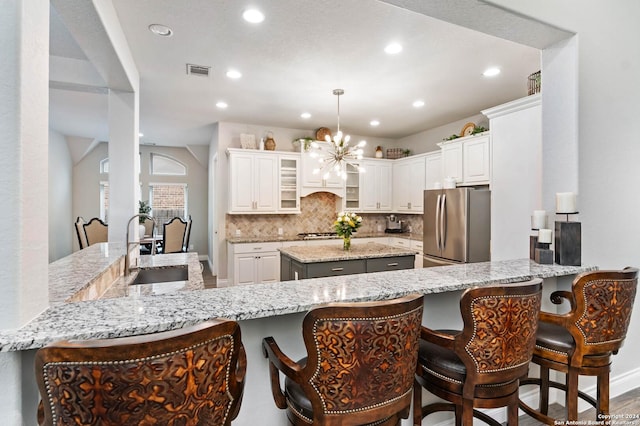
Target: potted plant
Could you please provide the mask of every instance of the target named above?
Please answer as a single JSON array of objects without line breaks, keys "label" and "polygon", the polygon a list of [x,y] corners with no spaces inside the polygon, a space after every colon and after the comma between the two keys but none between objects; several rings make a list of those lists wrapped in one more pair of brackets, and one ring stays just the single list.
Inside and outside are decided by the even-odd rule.
[{"label": "potted plant", "polygon": [[[140,200],[139,203],[139,214],[146,214],[148,215],[151,210],[151,208],[148,202],[149,201]],[[139,230],[140,238],[143,238],[146,232],[146,229],[144,224],[146,220],[146,218],[141,216],[140,218],[139,216]]]}]

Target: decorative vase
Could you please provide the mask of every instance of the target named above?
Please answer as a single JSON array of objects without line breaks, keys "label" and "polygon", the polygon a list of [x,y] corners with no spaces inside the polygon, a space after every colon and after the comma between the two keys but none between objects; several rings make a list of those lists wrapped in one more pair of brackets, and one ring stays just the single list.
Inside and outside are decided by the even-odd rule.
[{"label": "decorative vase", "polygon": [[267,137],[264,143],[264,146],[265,150],[269,150],[271,151],[275,150],[276,144],[274,138],[273,140],[273,135],[271,132],[267,132]]},{"label": "decorative vase", "polygon": [[139,238],[144,238],[146,232],[146,228],[144,224],[139,224]]},{"label": "decorative vase", "polygon": [[343,249],[344,251],[348,251],[350,250],[351,242],[351,237],[349,236],[343,236]]}]

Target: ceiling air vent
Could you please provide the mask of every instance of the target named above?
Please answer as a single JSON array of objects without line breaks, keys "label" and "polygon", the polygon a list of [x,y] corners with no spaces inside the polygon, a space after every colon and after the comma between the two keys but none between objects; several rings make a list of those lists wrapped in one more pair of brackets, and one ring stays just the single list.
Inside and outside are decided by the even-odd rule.
[{"label": "ceiling air vent", "polygon": [[191,64],[186,64],[187,74],[208,77],[211,68],[210,66],[206,66]]}]

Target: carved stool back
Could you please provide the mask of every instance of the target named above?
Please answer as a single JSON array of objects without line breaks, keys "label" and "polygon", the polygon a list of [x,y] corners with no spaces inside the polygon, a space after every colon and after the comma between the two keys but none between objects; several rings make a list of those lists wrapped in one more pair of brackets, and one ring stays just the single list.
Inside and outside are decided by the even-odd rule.
[{"label": "carved stool back", "polygon": [[[477,288],[466,290],[461,297],[460,306],[464,326],[462,331],[422,329],[414,394],[414,425],[420,425],[423,418],[436,411],[454,411],[457,425],[472,425],[474,416],[492,425],[501,424],[474,408],[508,407],[508,425],[517,424],[519,378],[524,377],[527,373],[535,342],[538,314],[540,310],[542,284],[540,278],[523,283]],[[422,387],[448,402],[430,404],[422,408]]]},{"label": "carved stool back", "polygon": [[[596,420],[602,420],[598,415],[609,414],[609,375],[612,355],[616,354],[622,345],[627,333],[636,293],[638,277],[638,268],[625,268],[624,270],[587,272],[577,276],[573,282],[571,291],[556,291],[551,294],[552,303],[561,304],[563,299],[569,302],[570,311],[564,314],[541,312],[538,335],[532,361],[540,366],[540,377],[523,379],[522,384],[534,384],[540,386],[540,401],[538,410],[532,408],[521,401],[520,406],[525,412],[538,420],[547,424],[554,424],[556,420],[548,416],[549,392],[550,386],[565,391],[566,420],[577,420],[578,396],[596,408]],[[578,375],[597,376],[597,400],[578,390]],[[566,374],[566,383],[561,383],[549,380],[549,369],[558,371]]]},{"label": "carved stool back", "polygon": [[[263,340],[263,349],[269,360],[273,396],[278,407],[286,410],[289,421],[295,425],[393,425],[409,415],[413,377],[417,360],[417,347],[423,309],[423,296],[412,295],[389,301],[331,304],[311,310],[303,320],[303,335],[308,357],[295,363],[281,352],[274,339],[270,337]],[[279,371],[286,375],[284,391],[280,388]]]},{"label": "carved stool back", "polygon": [[95,424],[116,426],[145,424],[216,425],[229,425],[238,413],[243,393],[246,359],[238,323],[226,320],[213,320],[194,326],[172,331],[133,337],[97,340],[56,342],[37,351],[36,358],[36,376],[42,400],[39,408],[38,421],[40,425],[84,425]]}]

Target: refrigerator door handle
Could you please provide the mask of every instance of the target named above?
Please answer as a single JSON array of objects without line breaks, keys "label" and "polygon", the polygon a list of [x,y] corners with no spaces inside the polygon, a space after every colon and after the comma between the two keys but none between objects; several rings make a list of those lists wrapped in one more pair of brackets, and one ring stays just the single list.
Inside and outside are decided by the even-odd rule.
[{"label": "refrigerator door handle", "polygon": [[446,217],[446,194],[443,194],[441,204],[440,211],[440,234],[441,246],[441,250],[444,250],[446,246],[446,224],[447,226]]},{"label": "refrigerator door handle", "polygon": [[439,216],[440,214],[440,204],[441,196],[442,195],[438,194],[436,202],[435,215],[435,234],[436,246],[439,252],[441,250],[440,243],[440,236],[439,232],[440,220]]}]

